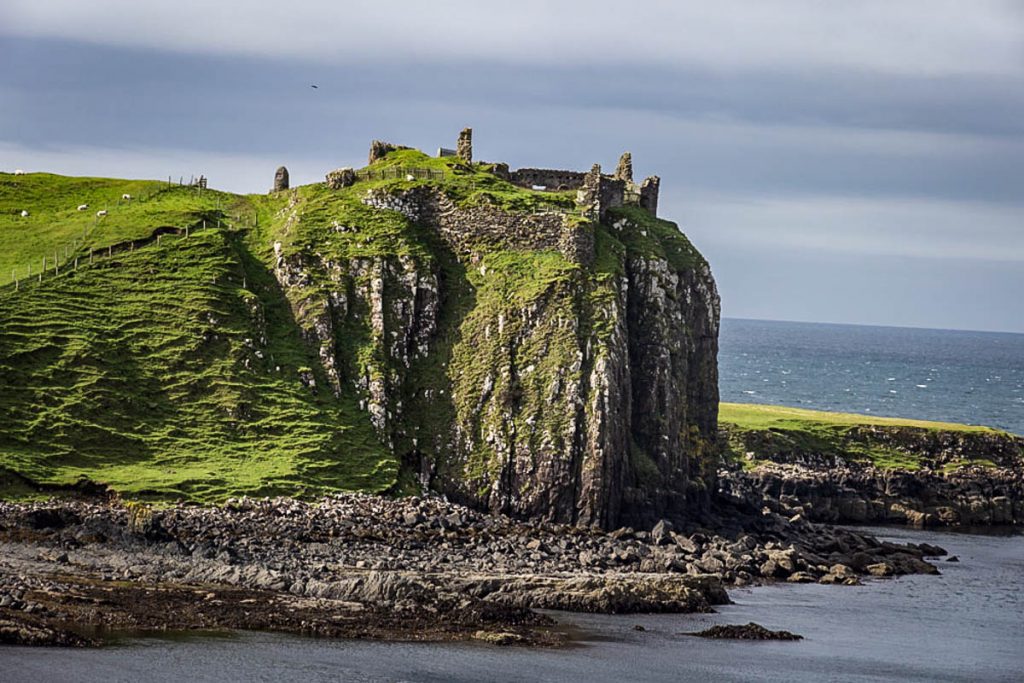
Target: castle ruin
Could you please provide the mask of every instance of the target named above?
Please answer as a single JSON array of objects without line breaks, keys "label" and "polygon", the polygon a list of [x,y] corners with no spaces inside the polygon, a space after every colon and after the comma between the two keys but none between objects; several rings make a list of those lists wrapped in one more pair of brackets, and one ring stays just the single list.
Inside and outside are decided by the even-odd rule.
[{"label": "castle ruin", "polygon": [[[586,172],[559,169],[525,168],[510,170],[508,164],[500,162],[490,163],[491,171],[497,176],[521,187],[544,191],[577,191],[576,201],[584,215],[594,221],[603,221],[609,209],[620,206],[637,206],[657,217],[660,182],[659,176],[649,176],[639,184],[634,181],[631,152],[621,154],[614,175],[603,174],[598,163]],[[468,127],[461,130],[454,150],[443,147],[438,149],[438,157],[456,157],[466,164],[473,163],[472,129]],[[336,190],[354,184],[358,178],[356,172],[350,167],[329,172],[326,179],[329,187]],[[372,164],[383,159],[389,152],[411,148],[378,140],[372,140],[367,163]],[[274,190],[288,189],[288,172],[282,166],[275,175]]]},{"label": "castle ruin", "polygon": [[289,189],[289,174],[287,169],[285,166],[281,166],[276,170],[272,192],[278,192]]}]

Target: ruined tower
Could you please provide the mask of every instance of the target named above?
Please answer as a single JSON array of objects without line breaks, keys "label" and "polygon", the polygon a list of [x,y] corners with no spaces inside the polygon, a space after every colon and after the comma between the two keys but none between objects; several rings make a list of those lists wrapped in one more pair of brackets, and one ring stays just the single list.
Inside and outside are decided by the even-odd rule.
[{"label": "ruined tower", "polygon": [[622,154],[619,160],[614,176],[616,179],[625,181],[628,183],[633,183],[633,173],[631,153],[627,151]]},{"label": "ruined tower", "polygon": [[639,203],[640,207],[646,210],[653,216],[657,216],[658,201],[660,182],[659,176],[651,176],[644,179],[640,187],[640,194]]},{"label": "ruined tower", "polygon": [[286,167],[282,166],[275,171],[273,188],[272,192],[277,192],[289,189],[289,173]]},{"label": "ruined tower", "polygon": [[460,132],[457,143],[456,152],[458,157],[466,163],[472,163],[472,129],[467,127]]}]

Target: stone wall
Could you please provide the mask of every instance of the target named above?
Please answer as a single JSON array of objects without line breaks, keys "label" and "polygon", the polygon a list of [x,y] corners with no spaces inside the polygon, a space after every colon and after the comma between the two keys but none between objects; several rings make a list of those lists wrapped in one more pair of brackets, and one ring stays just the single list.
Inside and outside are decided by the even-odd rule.
[{"label": "stone wall", "polygon": [[639,203],[640,207],[646,210],[653,216],[657,216],[658,202],[660,183],[660,178],[657,176],[653,176],[645,178],[640,187],[640,194]]},{"label": "stone wall", "polygon": [[372,164],[377,161],[384,158],[387,154],[393,151],[411,149],[410,147],[390,143],[378,140],[372,140],[368,157],[368,164]]},{"label": "stone wall", "polygon": [[398,211],[411,220],[435,228],[447,244],[458,254],[471,254],[484,248],[490,250],[496,248],[523,250],[555,249],[572,262],[588,265],[592,262],[594,251],[593,227],[585,225],[570,225],[567,214],[554,212],[542,213],[509,212],[495,206],[485,205],[462,208],[455,205],[448,197],[432,188],[423,187],[393,194],[381,189],[369,191],[362,202],[375,208]]},{"label": "stone wall", "polygon": [[608,209],[623,205],[626,186],[626,181],[601,174],[601,166],[596,163],[586,175],[577,195],[577,202],[581,207],[585,216],[594,221],[604,222]]},{"label": "stone wall", "polygon": [[581,188],[586,173],[566,170],[530,168],[522,168],[509,172],[509,179],[512,183],[526,187],[541,186],[554,190],[565,189],[569,190]]},{"label": "stone wall", "polygon": [[472,150],[472,129],[467,127],[460,132],[457,142],[456,153],[461,160],[467,163],[471,163],[473,155]]}]

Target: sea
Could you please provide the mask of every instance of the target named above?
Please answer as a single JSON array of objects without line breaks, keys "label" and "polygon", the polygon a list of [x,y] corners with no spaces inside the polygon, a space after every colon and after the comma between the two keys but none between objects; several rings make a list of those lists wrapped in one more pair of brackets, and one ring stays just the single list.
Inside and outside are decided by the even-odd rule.
[{"label": "sea", "polygon": [[[941,575],[867,580],[863,586],[778,585],[731,590],[733,603],[707,615],[592,615],[551,613],[573,644],[556,649],[505,648],[473,643],[437,644],[326,640],[270,633],[120,634],[105,648],[90,650],[0,648],[0,683],[55,683],[85,681],[245,681],[442,682],[465,683],[545,681],[601,683],[703,681],[867,682],[912,681],[1024,681],[1024,538],[1019,529],[938,531],[876,526],[866,530],[890,541],[931,543],[946,548],[959,562],[938,561]],[[720,360],[721,399],[989,425],[1024,435],[1024,335],[725,319],[722,324]],[[805,636],[798,642],[710,641],[683,634],[716,625],[752,622]]]},{"label": "sea", "polygon": [[730,402],[777,404],[814,409],[985,425],[1024,435],[1024,334],[735,319],[725,318],[721,322],[719,362],[721,400]]}]

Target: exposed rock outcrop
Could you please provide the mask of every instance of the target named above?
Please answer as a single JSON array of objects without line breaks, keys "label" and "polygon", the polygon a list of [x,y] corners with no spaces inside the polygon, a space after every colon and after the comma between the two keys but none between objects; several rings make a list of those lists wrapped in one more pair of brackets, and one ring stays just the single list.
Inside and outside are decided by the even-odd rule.
[{"label": "exposed rock outcrop", "polygon": [[[370,191],[361,201],[379,211],[393,212],[432,235],[411,254],[332,260],[307,251],[280,258],[276,273],[335,393],[354,385],[383,442],[401,455],[421,483],[474,507],[526,517],[610,528],[626,523],[644,526],[706,506],[713,468],[707,465],[716,436],[719,299],[708,265],[673,226],[655,237],[633,212],[615,217],[615,229],[563,213],[532,213],[483,204],[460,206],[435,187]],[[347,339],[361,339],[361,350],[351,351]],[[338,226],[336,230],[359,231],[360,226]],[[688,254],[684,261],[661,253]]]},{"label": "exposed rock outcrop", "polygon": [[[799,515],[810,520],[837,523],[898,523],[916,526],[960,526],[1024,524],[1024,439],[1003,433],[983,431],[948,431],[878,426],[853,429],[845,437],[849,452],[819,452],[812,447],[794,447],[794,441],[774,432],[752,432],[743,435],[742,448],[760,461],[749,471],[733,466],[721,472],[719,484],[725,494],[759,505],[763,504],[786,516]],[[856,454],[866,447],[884,447],[904,456],[918,467],[876,467]]]}]

